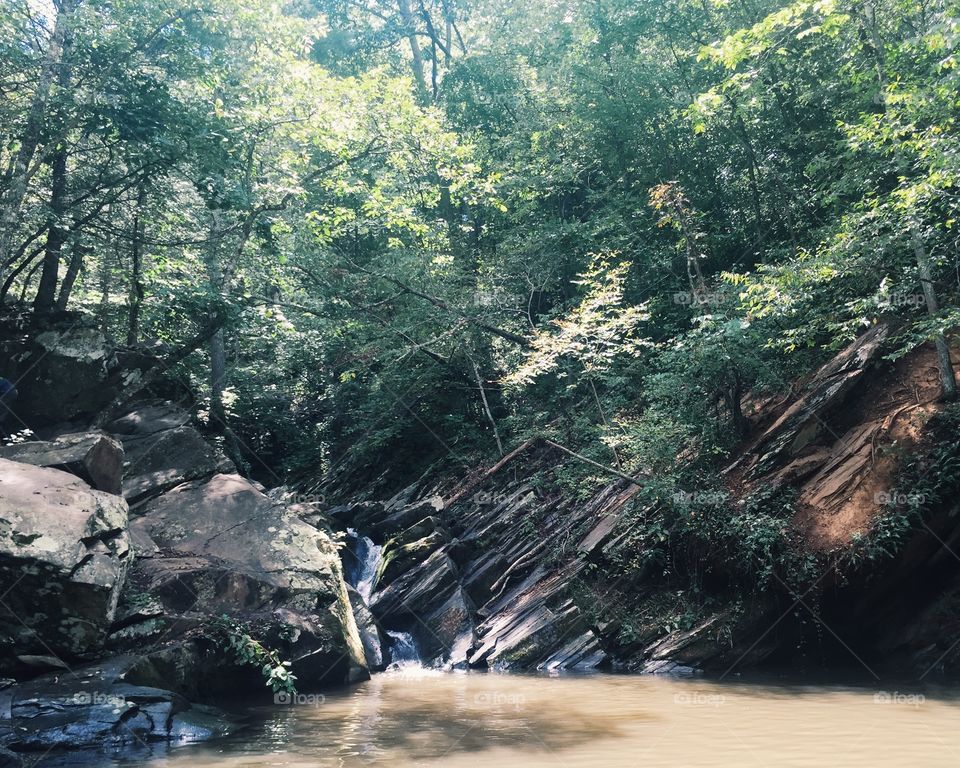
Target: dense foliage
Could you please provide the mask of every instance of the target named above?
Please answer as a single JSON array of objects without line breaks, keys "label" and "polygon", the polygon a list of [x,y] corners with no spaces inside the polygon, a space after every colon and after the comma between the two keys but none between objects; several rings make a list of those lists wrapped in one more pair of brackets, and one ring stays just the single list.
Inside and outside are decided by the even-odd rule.
[{"label": "dense foliage", "polygon": [[216,317],[202,349],[180,368],[209,399],[202,412],[236,458],[268,483],[305,471],[353,488],[377,478],[388,484],[439,461],[449,470],[490,459],[539,433],[620,471],[697,472],[731,447],[749,426],[744,399],[775,388],[882,317],[896,318],[905,349],[926,338],[939,343],[956,324],[960,79],[960,5],[952,1],[615,0],[527,3],[500,0],[246,0],[4,0],[0,17],[0,294],[6,303],[30,304],[38,314],[75,309],[95,316],[118,344],[178,346]]}]

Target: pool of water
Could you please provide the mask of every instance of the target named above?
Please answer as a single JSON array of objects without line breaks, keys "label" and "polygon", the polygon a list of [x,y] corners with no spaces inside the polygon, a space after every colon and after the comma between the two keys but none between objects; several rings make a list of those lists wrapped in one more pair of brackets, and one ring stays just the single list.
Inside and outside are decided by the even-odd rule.
[{"label": "pool of water", "polygon": [[[960,766],[960,701],[948,690],[848,687],[608,675],[550,677],[472,673],[448,673],[404,669],[374,676],[372,680],[346,690],[251,708],[249,726],[226,741],[173,748],[153,747],[150,753],[97,756],[94,765],[161,768],[353,768],[357,766],[495,766],[499,768],[572,768],[610,766],[706,766],[920,766],[932,768]],[[74,765],[76,758],[48,755],[40,766]]]}]

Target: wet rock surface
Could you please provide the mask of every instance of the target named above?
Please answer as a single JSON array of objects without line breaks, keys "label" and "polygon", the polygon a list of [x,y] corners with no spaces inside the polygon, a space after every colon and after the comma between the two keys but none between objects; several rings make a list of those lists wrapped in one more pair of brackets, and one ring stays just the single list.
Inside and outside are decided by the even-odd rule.
[{"label": "wet rock surface", "polygon": [[9,690],[0,710],[0,720],[5,720],[9,726],[8,746],[21,751],[47,750],[57,748],[116,747],[160,740],[182,742],[200,741],[235,730],[237,723],[224,712],[211,707],[193,705],[182,697],[167,690],[127,683],[125,677],[135,660],[122,657],[103,662],[79,667],[64,673],[40,677]]}]

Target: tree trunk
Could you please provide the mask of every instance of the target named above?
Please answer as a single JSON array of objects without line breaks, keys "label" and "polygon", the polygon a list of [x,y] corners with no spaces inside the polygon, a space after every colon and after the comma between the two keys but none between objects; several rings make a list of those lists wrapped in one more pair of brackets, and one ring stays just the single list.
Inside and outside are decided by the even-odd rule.
[{"label": "tree trunk", "polygon": [[57,11],[53,32],[46,52],[37,85],[27,117],[26,123],[12,167],[0,215],[0,278],[3,278],[12,249],[21,209],[27,192],[29,181],[35,169],[33,163],[40,140],[44,133],[42,129],[47,112],[50,93],[55,78],[63,63],[71,14],[75,5],[75,0],[63,0],[56,5]]},{"label": "tree trunk", "polygon": [[470,361],[480,393],[483,406],[486,415],[491,425],[500,457],[504,455],[503,446],[499,434],[498,429],[489,404],[481,376],[478,367],[471,357]]},{"label": "tree trunk", "polygon": [[68,230],[64,223],[67,207],[67,157],[66,148],[62,146],[55,153],[52,164],[49,225],[39,287],[34,302],[34,311],[38,314],[48,313],[54,308],[56,301],[56,293],[59,280],[59,269],[63,247],[67,240]]},{"label": "tree trunk", "polygon": [[56,306],[59,311],[66,311],[73,288],[83,265],[85,255],[88,249],[79,242],[75,240],[72,248],[71,259],[57,298]]},{"label": "tree trunk", "polygon": [[413,72],[417,86],[419,96],[425,104],[429,99],[429,94],[425,77],[423,59],[421,49],[416,36],[416,31],[410,7],[408,0],[397,0],[401,18],[411,51]]},{"label": "tree trunk", "polygon": [[[939,307],[932,279],[932,269],[930,260],[920,232],[916,224],[911,224],[911,236],[915,255],[918,266],[927,312],[930,317],[936,317],[939,313]],[[950,355],[949,345],[943,333],[939,333],[934,336],[934,342],[937,352],[941,386],[941,397],[945,400],[954,400],[957,395],[957,384]]]},{"label": "tree trunk", "polygon": [[132,347],[137,345],[139,341],[141,309],[144,297],[144,290],[142,282],[142,264],[144,227],[142,215],[146,197],[146,187],[142,182],[138,191],[136,207],[133,222],[133,240],[131,252],[131,271],[128,302],[129,310],[127,341],[127,346]]}]

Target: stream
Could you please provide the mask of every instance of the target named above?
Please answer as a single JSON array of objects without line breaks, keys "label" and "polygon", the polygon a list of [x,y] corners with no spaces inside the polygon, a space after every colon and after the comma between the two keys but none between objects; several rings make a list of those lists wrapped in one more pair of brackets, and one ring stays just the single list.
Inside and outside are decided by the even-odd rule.
[{"label": "stream", "polygon": [[655,768],[662,766],[875,766],[879,764],[935,768],[960,765],[960,703],[944,692],[923,694],[862,688],[691,680],[605,674],[548,676],[428,671],[409,665],[377,675],[361,685],[280,705],[252,707],[248,727],[223,741],[172,748],[156,745],[151,752],[87,760],[49,756],[41,766],[140,766],[144,768],[351,768],[362,766],[472,766],[576,768],[639,765]]},{"label": "stream", "polygon": [[[602,768],[640,764],[646,768],[776,766],[799,767],[900,765],[933,768],[960,766],[960,689],[928,687],[922,690],[896,686],[820,684],[796,675],[785,678],[677,678],[642,675],[590,674],[505,674],[424,669],[414,640],[408,632],[386,629],[391,665],[360,685],[320,693],[280,694],[276,700],[232,707],[242,715],[246,726],[227,739],[194,745],[151,744],[138,751],[35,756],[27,765],[57,768],[102,766],[152,768],[357,768],[364,766],[496,766],[500,768]],[[366,601],[370,598],[382,548],[353,532],[352,567],[346,567],[346,577]]]}]

